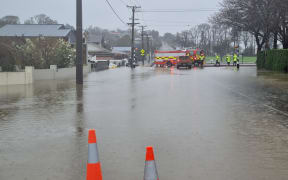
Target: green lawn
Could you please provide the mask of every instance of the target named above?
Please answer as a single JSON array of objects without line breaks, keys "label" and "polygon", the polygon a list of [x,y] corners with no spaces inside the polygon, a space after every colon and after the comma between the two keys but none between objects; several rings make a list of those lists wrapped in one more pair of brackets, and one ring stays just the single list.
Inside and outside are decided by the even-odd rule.
[{"label": "green lawn", "polygon": [[[247,58],[245,55],[243,59],[244,63],[256,63],[257,57],[256,56],[250,57],[247,56]],[[242,62],[242,56],[240,59],[240,62]]]},{"label": "green lawn", "polygon": [[[257,57],[255,56],[250,57],[248,56],[244,56],[243,58],[243,62],[246,63],[256,63],[256,61]],[[212,60],[215,60],[215,57],[213,56],[207,56],[206,58],[206,62],[209,63],[211,59]],[[242,56],[240,56],[240,57],[239,60],[240,58],[240,63],[242,63]],[[225,62],[225,58],[223,58],[224,63]],[[233,59],[231,56],[231,61]]]}]

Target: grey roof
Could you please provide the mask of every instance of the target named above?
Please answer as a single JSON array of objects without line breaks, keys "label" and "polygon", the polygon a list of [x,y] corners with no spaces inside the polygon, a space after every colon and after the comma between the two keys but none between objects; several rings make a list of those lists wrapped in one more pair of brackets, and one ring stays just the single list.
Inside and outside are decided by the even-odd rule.
[{"label": "grey roof", "polygon": [[113,51],[122,52],[130,52],[131,51],[131,47],[113,47],[112,49]]},{"label": "grey roof", "polygon": [[103,36],[98,36],[93,34],[89,34],[87,40],[87,42],[96,43],[101,43],[102,37]]},{"label": "grey roof", "polygon": [[94,43],[88,42],[87,43],[88,52],[110,52],[110,51],[106,49],[101,47],[101,46]]},{"label": "grey roof", "polygon": [[66,29],[65,30],[64,25],[59,24],[47,25],[41,25],[35,24],[31,25],[21,24],[18,24],[14,25],[5,25],[4,27],[0,28],[0,37],[12,37],[16,36],[33,37],[37,37],[41,36],[48,37],[64,37],[68,36],[71,31],[71,29]]}]

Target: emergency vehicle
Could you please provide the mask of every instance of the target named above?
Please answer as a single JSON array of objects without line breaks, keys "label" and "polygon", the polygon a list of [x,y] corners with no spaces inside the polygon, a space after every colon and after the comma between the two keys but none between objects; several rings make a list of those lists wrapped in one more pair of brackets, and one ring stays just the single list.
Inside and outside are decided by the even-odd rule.
[{"label": "emergency vehicle", "polygon": [[203,56],[204,52],[202,49],[201,51],[198,49],[192,49],[188,51],[190,51],[190,59],[191,59],[194,66],[198,66],[201,62],[200,58],[202,53]]},{"label": "emergency vehicle", "polygon": [[169,67],[177,65],[177,59],[181,56],[186,56],[186,51],[182,50],[178,50],[176,51],[155,51],[154,65],[158,66],[162,67],[167,66]]},{"label": "emergency vehicle", "polygon": [[[178,64],[181,66],[185,66],[190,68],[190,63],[186,65],[187,64],[183,64],[183,57],[188,56],[194,66],[201,64],[200,55],[200,54],[204,54],[204,52],[202,49],[201,53],[199,49],[189,49],[191,50],[186,50],[168,51],[155,51],[155,59],[154,64],[156,64],[156,66],[164,67],[165,66],[169,67],[173,66],[177,66]],[[178,63],[182,63],[181,65]],[[185,59],[187,59],[186,57]]]}]

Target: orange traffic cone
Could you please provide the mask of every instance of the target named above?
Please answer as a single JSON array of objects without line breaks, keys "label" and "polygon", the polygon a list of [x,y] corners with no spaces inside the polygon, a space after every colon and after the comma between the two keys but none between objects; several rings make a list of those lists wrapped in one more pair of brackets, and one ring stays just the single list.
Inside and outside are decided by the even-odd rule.
[{"label": "orange traffic cone", "polygon": [[146,158],[145,165],[144,176],[144,180],[159,180],[159,178],[157,170],[155,161],[154,156],[153,147],[147,147],[146,150]]},{"label": "orange traffic cone", "polygon": [[88,158],[87,169],[87,173],[86,180],[102,180],[102,175],[100,163],[98,153],[98,149],[97,145],[96,136],[95,130],[89,130],[88,141]]}]

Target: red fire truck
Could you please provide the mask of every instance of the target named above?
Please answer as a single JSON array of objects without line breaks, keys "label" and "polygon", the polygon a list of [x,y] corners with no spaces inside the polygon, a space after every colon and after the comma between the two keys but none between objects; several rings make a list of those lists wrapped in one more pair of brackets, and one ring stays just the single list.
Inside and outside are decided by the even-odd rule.
[{"label": "red fire truck", "polygon": [[155,51],[155,57],[154,64],[157,66],[163,67],[165,66],[169,67],[174,66],[177,64],[177,58],[179,58],[181,56],[186,56],[186,51],[180,50],[176,51]]},{"label": "red fire truck", "polygon": [[154,63],[157,66],[163,67],[166,66],[168,67],[175,66],[178,64],[179,57],[189,56],[190,59],[194,65],[197,64],[200,59],[200,53],[199,49],[194,49],[190,50],[186,50],[168,51],[155,51],[155,59]]}]

